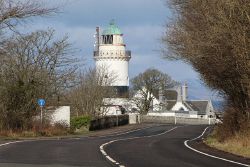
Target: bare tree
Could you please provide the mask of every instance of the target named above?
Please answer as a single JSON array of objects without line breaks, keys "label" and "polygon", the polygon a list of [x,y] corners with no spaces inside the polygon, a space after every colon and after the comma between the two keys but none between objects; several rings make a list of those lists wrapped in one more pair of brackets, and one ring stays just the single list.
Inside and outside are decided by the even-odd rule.
[{"label": "bare tree", "polygon": [[161,89],[165,90],[164,89],[172,87],[176,85],[176,82],[171,79],[171,77],[164,73],[155,69],[149,69],[144,72],[139,74],[139,75],[132,79],[132,87],[133,85],[132,92],[132,103],[133,103],[139,108],[139,112],[142,114],[147,114],[150,109],[151,104],[154,97],[154,95],[158,94],[160,88]]},{"label": "bare tree", "polygon": [[103,99],[108,98],[114,96],[116,92],[115,91],[111,86],[113,82],[114,82],[116,78],[114,74],[109,74],[107,68],[103,67],[96,70],[92,69],[90,69],[81,74],[80,75],[79,80],[79,85],[73,89],[71,91],[68,97],[75,111],[77,116],[82,115],[89,115],[93,117],[93,118],[103,116],[106,114],[105,105],[108,105],[108,102]]},{"label": "bare tree", "polygon": [[170,7],[173,9],[173,18],[172,22],[168,24],[166,34],[163,39],[163,41],[166,45],[169,52],[166,56],[167,58],[181,59],[189,63],[200,73],[203,80],[212,88],[220,91],[231,104],[250,119],[249,113],[250,101],[250,89],[249,84],[250,80],[250,59],[249,55],[250,45],[249,46],[250,19],[249,15],[250,11],[250,3],[246,0],[212,0],[208,1],[202,0],[191,0],[187,1],[177,0],[169,0]]},{"label": "bare tree", "polygon": [[71,46],[68,42],[68,38],[66,37],[60,40],[54,40],[54,30],[49,30],[47,31],[39,31],[23,36],[17,36],[12,39],[7,40],[3,47],[4,53],[4,58],[3,63],[0,68],[1,72],[0,75],[0,99],[1,106],[0,113],[1,126],[5,128],[15,129],[16,128],[30,128],[32,118],[36,113],[37,106],[36,102],[38,98],[46,98],[50,104],[67,89],[73,86],[77,67],[75,64],[76,60],[73,56]]},{"label": "bare tree", "polygon": [[58,40],[54,40],[54,30],[40,31],[23,35],[18,29],[18,25],[22,25],[27,24],[27,20],[33,19],[35,17],[52,15],[58,11],[58,7],[48,7],[43,1],[37,0],[0,0],[0,128],[9,129],[24,129],[30,128],[32,116],[36,115],[36,98],[46,98],[51,103],[55,104],[55,101],[62,95],[65,90],[74,85],[74,76],[76,71],[75,60],[72,56],[73,53],[67,37]]},{"label": "bare tree", "polygon": [[59,10],[57,7],[46,7],[42,1],[34,0],[14,0],[16,1],[10,0],[0,0],[0,63],[2,64],[1,60],[3,59],[4,54],[1,53],[5,52],[2,50],[4,45],[11,35],[16,34],[20,34],[20,33],[17,28],[18,25],[22,25],[29,19],[40,16],[46,16],[51,15],[55,13]]},{"label": "bare tree", "polygon": [[43,16],[50,15],[54,13],[59,10],[56,8],[51,8],[45,7],[43,3],[41,1],[35,0],[14,0],[16,1],[10,0],[0,0],[0,30],[7,29],[15,30],[13,29],[19,24],[25,21],[25,19],[30,18],[36,16]]}]

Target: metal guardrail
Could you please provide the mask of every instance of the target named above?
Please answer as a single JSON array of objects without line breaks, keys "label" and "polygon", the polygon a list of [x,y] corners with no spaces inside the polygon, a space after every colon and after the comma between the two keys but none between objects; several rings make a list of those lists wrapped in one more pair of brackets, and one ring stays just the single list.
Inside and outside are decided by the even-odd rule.
[{"label": "metal guardrail", "polygon": [[102,52],[98,51],[94,51],[94,57],[98,57],[103,56],[103,57],[108,56],[121,56],[125,55],[125,57],[131,57],[131,51],[129,50],[125,51],[125,54],[123,51],[111,50],[107,50],[109,51]]}]

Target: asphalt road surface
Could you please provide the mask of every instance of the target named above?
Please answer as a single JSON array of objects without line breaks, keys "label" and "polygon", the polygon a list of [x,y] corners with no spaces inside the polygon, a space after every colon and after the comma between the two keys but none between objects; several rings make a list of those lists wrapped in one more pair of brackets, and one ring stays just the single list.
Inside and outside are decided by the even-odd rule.
[{"label": "asphalt road surface", "polygon": [[[3,167],[66,167],[80,166],[89,167],[109,167],[113,164],[107,160],[102,154],[99,147],[104,143],[114,140],[119,140],[103,147],[106,153],[121,165],[128,167],[208,167],[236,167],[241,165],[235,164],[217,159],[211,158],[195,152],[187,148],[184,144],[185,140],[194,138],[200,135],[206,126],[180,126],[174,130],[175,125],[159,125],[128,133],[113,136],[93,137],[86,137],[73,139],[55,140],[28,141],[15,143],[0,147],[0,166]],[[153,136],[151,137],[144,137],[146,136]]]}]

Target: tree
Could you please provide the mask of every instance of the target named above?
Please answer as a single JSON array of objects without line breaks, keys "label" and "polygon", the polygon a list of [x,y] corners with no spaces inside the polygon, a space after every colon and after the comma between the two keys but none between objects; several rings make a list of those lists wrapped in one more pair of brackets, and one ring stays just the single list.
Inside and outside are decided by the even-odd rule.
[{"label": "tree", "polygon": [[164,89],[172,87],[177,84],[176,83],[176,82],[172,80],[170,76],[161,72],[156,69],[149,69],[144,72],[133,78],[131,82],[133,87],[132,90],[133,91],[132,96],[132,102],[139,108],[139,112],[142,114],[147,114],[150,109],[153,98],[153,96],[159,92],[159,89]]},{"label": "tree", "polygon": [[15,30],[15,27],[19,24],[23,22],[28,18],[30,18],[36,16],[41,16],[50,15],[54,13],[59,10],[56,8],[51,8],[45,7],[41,1],[35,0],[14,0],[16,1],[10,0],[0,0],[0,30],[8,29]]},{"label": "tree", "polygon": [[115,92],[114,88],[110,87],[111,83],[116,79],[115,75],[108,73],[108,72],[107,68],[103,67],[100,68],[96,70],[92,69],[88,70],[81,74],[80,74],[79,78],[79,82],[77,86],[71,90],[68,96],[68,100],[70,101],[77,116],[88,115],[94,118],[98,117],[103,116],[105,115],[107,111],[106,111],[104,106],[109,104],[109,102],[104,100],[106,98],[114,96],[116,92]]},{"label": "tree", "polygon": [[77,67],[75,65],[75,60],[72,56],[73,54],[71,46],[68,41],[68,37],[56,40],[54,38],[54,30],[38,31],[32,33],[24,34],[18,31],[18,25],[23,25],[29,19],[40,16],[47,16],[57,12],[59,8],[51,7],[46,7],[43,2],[36,0],[18,0],[14,1],[10,0],[0,0],[0,128],[9,130],[18,129],[28,129],[31,125],[32,117],[36,114],[37,106],[36,102],[37,98],[47,98],[53,105],[60,95],[74,85],[74,78]]},{"label": "tree", "polygon": [[3,56],[1,53],[2,45],[9,39],[7,38],[13,34],[19,34],[18,30],[15,28],[19,25],[21,25],[24,23],[29,19],[39,16],[47,16],[56,13],[59,9],[55,7],[46,7],[41,1],[35,0],[15,0],[17,1],[9,0],[0,0],[0,54],[1,58]]},{"label": "tree", "polygon": [[74,63],[76,61],[72,55],[71,45],[67,42],[68,38],[66,37],[60,40],[54,40],[54,30],[49,30],[47,31],[39,31],[26,35],[17,36],[7,40],[3,47],[3,54],[4,56],[3,63],[0,68],[0,105],[1,103],[0,114],[1,126],[10,129],[26,129],[31,126],[32,118],[37,112],[37,106],[36,102],[38,98],[44,98],[53,102],[57,97],[62,95],[63,92],[74,84],[74,78],[77,67]]},{"label": "tree", "polygon": [[[249,119],[250,94],[250,89],[249,85],[250,81],[250,59],[249,55],[250,45],[249,46],[250,19],[249,15],[250,11],[250,3],[246,0],[212,0],[208,1],[202,0],[191,0],[187,1],[177,0],[170,0],[169,4],[173,12],[174,19],[167,26],[166,34],[163,39],[164,44],[166,44],[166,49],[170,52],[165,56],[168,58],[181,59],[191,64],[195,70],[199,72],[202,78],[207,84],[210,87],[221,92],[232,106],[238,110]],[[237,120],[239,118],[233,118]],[[240,122],[239,120],[235,122]]]}]

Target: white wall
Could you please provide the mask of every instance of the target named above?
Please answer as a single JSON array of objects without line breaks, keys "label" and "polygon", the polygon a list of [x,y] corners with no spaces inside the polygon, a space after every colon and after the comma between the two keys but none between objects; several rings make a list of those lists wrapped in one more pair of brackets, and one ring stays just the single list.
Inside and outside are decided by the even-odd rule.
[{"label": "white wall", "polygon": [[68,126],[70,126],[70,106],[60,106],[60,107],[53,111],[51,111],[51,116],[50,114],[51,119],[51,123],[52,125],[56,123],[62,123],[62,122],[66,124]]},{"label": "white wall", "polygon": [[101,68],[106,67],[108,72],[111,76],[115,78],[113,84],[112,82],[111,86],[129,86],[129,73],[128,75],[129,62],[124,60],[116,59],[109,59],[96,61],[96,68],[100,67]]},{"label": "white wall", "polygon": [[106,111],[106,114],[104,115],[121,115],[122,113],[119,107],[120,106],[107,106],[109,107],[104,107],[101,109]]},{"label": "white wall", "polygon": [[101,44],[99,47],[99,56],[95,58],[96,64],[96,69],[106,67],[108,71],[109,75],[113,76],[114,75],[116,79],[115,80],[111,85],[112,86],[129,86],[129,73],[128,75],[129,61],[130,57],[126,57],[126,51],[125,46],[123,43],[123,39],[121,35],[115,35],[113,36],[114,44]]},{"label": "white wall", "polygon": [[185,111],[189,111],[187,107],[185,105],[184,106],[182,102],[175,102],[177,103],[173,106],[172,110],[175,111],[179,111],[182,107],[184,110]]},{"label": "white wall", "polygon": [[160,113],[159,111],[159,113],[155,112],[151,112],[146,115],[151,116],[175,116],[175,112],[164,112]]},{"label": "white wall", "polygon": [[129,102],[127,98],[107,98],[103,99],[105,105],[111,105],[109,106],[105,106],[101,109],[106,112],[106,115],[118,115],[122,114],[121,110],[120,110],[119,106],[121,106],[127,110],[128,110],[129,106]]},{"label": "white wall", "polygon": [[129,115],[129,124],[135,124],[140,123],[140,115],[139,114],[131,113]]}]

